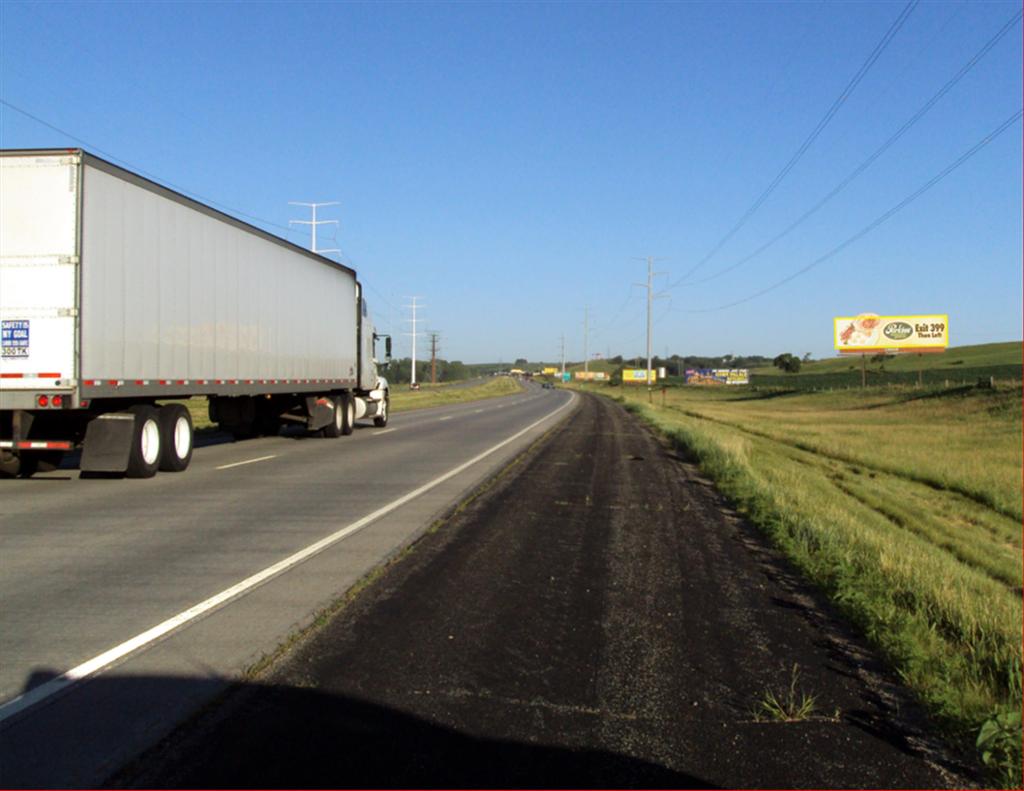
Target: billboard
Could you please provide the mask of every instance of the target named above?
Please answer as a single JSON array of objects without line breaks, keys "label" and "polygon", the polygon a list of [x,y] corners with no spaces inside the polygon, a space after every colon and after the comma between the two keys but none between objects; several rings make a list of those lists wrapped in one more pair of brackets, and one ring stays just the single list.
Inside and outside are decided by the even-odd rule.
[{"label": "billboard", "polygon": [[541,370],[544,375],[555,375],[559,372],[557,367],[546,367]]},{"label": "billboard", "polygon": [[[622,374],[622,380],[624,384],[647,384],[647,369],[623,369]],[[653,385],[657,380],[657,370],[650,370],[650,381]]]},{"label": "billboard", "polygon": [[949,344],[949,323],[947,314],[921,315],[882,316],[865,312],[855,317],[834,317],[834,346],[840,353],[901,352],[942,352]]},{"label": "billboard", "polygon": [[591,371],[585,372],[581,371],[577,371],[573,373],[576,381],[605,381],[609,378],[607,372],[597,371],[598,372]]},{"label": "billboard", "polygon": [[748,369],[686,369],[684,376],[686,384],[703,385],[746,385],[750,382]]}]

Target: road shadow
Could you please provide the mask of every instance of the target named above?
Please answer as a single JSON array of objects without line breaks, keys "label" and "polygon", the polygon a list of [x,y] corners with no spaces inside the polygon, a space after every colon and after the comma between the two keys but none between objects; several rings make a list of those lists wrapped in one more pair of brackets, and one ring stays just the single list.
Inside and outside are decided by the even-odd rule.
[{"label": "road shadow", "polygon": [[[241,683],[232,685],[219,701],[164,741],[101,784],[113,788],[543,788],[713,788],[705,780],[648,762],[602,750],[570,748],[503,740],[467,734],[384,705],[316,690],[279,685]],[[123,687],[112,691],[118,697],[153,688],[208,683],[197,679],[112,677],[90,683]]]}]

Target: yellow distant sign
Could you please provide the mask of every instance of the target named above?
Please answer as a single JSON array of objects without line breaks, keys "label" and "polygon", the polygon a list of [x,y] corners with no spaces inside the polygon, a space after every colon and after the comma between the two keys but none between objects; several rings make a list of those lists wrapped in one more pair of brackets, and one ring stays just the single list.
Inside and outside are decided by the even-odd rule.
[{"label": "yellow distant sign", "polygon": [[[645,369],[623,369],[622,376],[622,380],[624,384],[644,384],[648,382],[648,371]],[[657,379],[657,371],[652,369],[650,372],[650,383],[655,383]]]},{"label": "yellow distant sign", "polygon": [[554,367],[546,367],[541,371],[545,375],[554,375],[558,373],[558,368]]},{"label": "yellow distant sign", "polygon": [[948,314],[887,316],[866,313],[853,317],[834,317],[834,347],[841,353],[864,353],[889,351],[923,353],[944,351],[949,344],[949,323]]}]

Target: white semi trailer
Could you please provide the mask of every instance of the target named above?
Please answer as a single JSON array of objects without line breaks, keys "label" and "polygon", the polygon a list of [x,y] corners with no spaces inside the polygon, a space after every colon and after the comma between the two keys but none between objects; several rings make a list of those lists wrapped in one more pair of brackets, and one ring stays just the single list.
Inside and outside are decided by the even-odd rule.
[{"label": "white semi trailer", "polygon": [[389,383],[379,375],[374,345],[382,338],[390,361],[390,337],[375,335],[355,271],[78,149],[0,151],[0,476],[29,475],[57,464],[66,452],[81,446],[81,471],[149,478],[159,470],[183,471],[193,456],[193,423],[184,404],[167,400],[206,396],[211,420],[239,438],[276,432],[288,421],[331,438],[351,433],[355,420],[365,417],[386,426],[389,410]]}]

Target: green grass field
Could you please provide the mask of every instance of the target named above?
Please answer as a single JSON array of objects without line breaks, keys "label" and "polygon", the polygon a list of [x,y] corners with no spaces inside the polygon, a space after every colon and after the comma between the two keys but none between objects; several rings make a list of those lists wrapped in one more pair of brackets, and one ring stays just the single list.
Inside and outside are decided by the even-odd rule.
[{"label": "green grass field", "polygon": [[[479,385],[467,387],[455,387],[448,385],[426,385],[417,391],[411,391],[404,387],[396,386],[391,392],[391,412],[399,412],[498,397],[518,392],[522,389],[518,382],[508,377],[494,377],[483,382]],[[182,401],[191,413],[195,430],[215,430],[217,425],[209,421],[207,399],[204,397],[196,397]]]},{"label": "green grass field", "polygon": [[989,762],[1003,783],[1020,785],[1021,627],[1022,622],[1021,515],[1021,392],[1020,387],[943,389],[891,388],[812,393],[755,392],[750,389],[669,388],[664,407],[659,392],[651,405],[643,388],[595,388],[620,398],[689,453],[721,488],[869,637],[954,738],[975,740],[983,726]]},{"label": "green grass field", "polygon": [[391,406],[393,413],[503,396],[521,391],[522,388],[518,381],[510,377],[503,376],[489,378],[481,384],[467,387],[457,387],[441,385],[435,386],[425,386],[416,392],[397,386],[391,391]]}]

